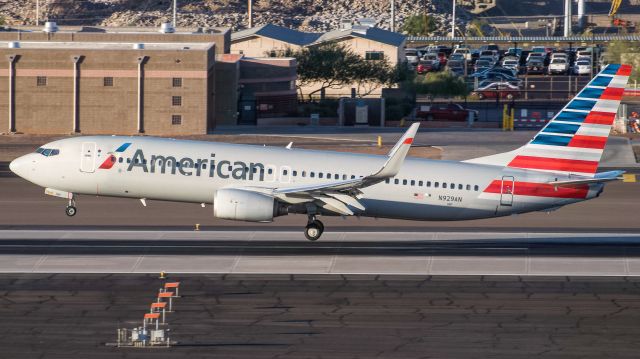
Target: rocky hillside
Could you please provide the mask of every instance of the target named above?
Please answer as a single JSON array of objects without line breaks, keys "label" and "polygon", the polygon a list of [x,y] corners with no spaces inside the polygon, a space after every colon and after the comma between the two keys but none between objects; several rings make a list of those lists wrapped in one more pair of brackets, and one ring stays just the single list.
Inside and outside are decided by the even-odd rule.
[{"label": "rocky hillside", "polygon": [[[337,28],[341,19],[372,18],[378,21],[378,26],[385,28],[389,27],[390,9],[390,0],[254,0],[254,24],[274,23],[306,31],[325,31]],[[163,22],[170,21],[172,0],[50,0],[40,2],[49,4],[41,9],[41,19],[49,18],[61,25],[147,26],[158,26]],[[247,24],[247,0],[178,0],[178,26],[194,26],[211,27],[218,26],[231,27],[235,30],[245,28]],[[396,24],[401,25],[404,19],[413,14],[427,12],[435,17],[439,25],[437,34],[444,34],[448,32],[451,9],[451,0],[418,0],[408,1],[396,0]],[[35,23],[35,0],[0,0],[0,14],[8,25],[26,25]],[[465,23],[466,14],[459,10],[461,26]]]}]

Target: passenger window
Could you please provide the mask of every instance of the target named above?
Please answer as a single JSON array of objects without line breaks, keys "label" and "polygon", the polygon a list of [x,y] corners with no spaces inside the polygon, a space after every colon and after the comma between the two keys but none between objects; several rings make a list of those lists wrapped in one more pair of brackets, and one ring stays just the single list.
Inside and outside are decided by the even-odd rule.
[{"label": "passenger window", "polygon": [[426,184],[427,187],[431,187],[431,181],[427,181]]},{"label": "passenger window", "polygon": [[423,186],[423,181],[419,181],[418,184],[418,186]]},{"label": "passenger window", "polygon": [[451,183],[450,186],[451,189],[455,189],[456,188],[454,183]]},{"label": "passenger window", "polygon": [[335,180],[339,180],[340,177],[339,174],[335,174],[334,177]]},{"label": "passenger window", "polygon": [[459,184],[458,187],[459,190],[463,190],[463,185],[461,184]]},{"label": "passenger window", "polygon": [[310,177],[313,178],[315,177],[315,173],[314,172],[310,172]]},{"label": "passenger window", "polygon": [[435,182],[434,185],[435,188],[439,188],[439,182]]},{"label": "passenger window", "polygon": [[447,183],[443,183],[442,186],[442,188],[447,188]]},{"label": "passenger window", "polygon": [[405,178],[403,181],[403,185],[407,185],[407,181],[408,182]]},{"label": "passenger window", "polygon": [[288,175],[288,170],[284,169],[286,170],[283,170],[283,175],[286,175],[284,176]]},{"label": "passenger window", "polygon": [[292,174],[294,177],[297,176],[297,172],[298,171],[294,170],[293,169]]},{"label": "passenger window", "polygon": [[129,158],[127,158],[127,163],[131,163],[131,159]]},{"label": "passenger window", "polygon": [[411,180],[410,184],[411,186],[415,186],[415,180]]},{"label": "passenger window", "polygon": [[302,177],[306,177],[306,171],[302,171],[301,175]]},{"label": "passenger window", "polygon": [[471,186],[470,185],[466,185],[466,190],[469,191],[471,190]]},{"label": "passenger window", "polygon": [[202,169],[206,169],[207,167],[206,163],[203,163],[202,165]]},{"label": "passenger window", "polygon": [[331,179],[331,174],[329,173],[327,173],[326,177],[327,179]]},{"label": "passenger window", "polygon": [[399,179],[395,179],[394,182],[394,184],[397,184],[395,185],[399,184]]},{"label": "passenger window", "polygon": [[355,175],[351,175],[351,179],[355,179],[356,178]]},{"label": "passenger window", "polygon": [[347,179],[347,175],[345,174],[343,174],[343,180],[346,180]]},{"label": "passenger window", "polygon": [[474,188],[475,191],[479,191],[479,189],[478,185],[475,185]]},{"label": "passenger window", "polygon": [[384,181],[388,184],[390,183],[390,179],[388,178]]},{"label": "passenger window", "polygon": [[123,159],[121,156],[118,160],[119,163],[123,163]]},{"label": "passenger window", "polygon": [[319,178],[323,178],[323,174],[321,171],[318,175]]}]

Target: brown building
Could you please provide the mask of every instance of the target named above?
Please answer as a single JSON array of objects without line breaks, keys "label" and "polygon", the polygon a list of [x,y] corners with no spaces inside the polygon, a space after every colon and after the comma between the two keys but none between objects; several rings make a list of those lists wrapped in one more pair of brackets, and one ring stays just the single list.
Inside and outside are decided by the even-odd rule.
[{"label": "brown building", "polygon": [[6,59],[0,63],[0,121],[6,123],[6,129],[11,132],[50,134],[68,133],[107,134],[182,134],[205,133],[212,126],[214,97],[213,92],[214,47],[212,43],[167,43],[145,44],[60,42],[0,42],[0,58]]},{"label": "brown building", "polygon": [[173,29],[167,26],[152,28],[58,27],[49,22],[44,28],[24,27],[16,29],[0,28],[0,132],[15,132],[45,134],[79,133],[86,134],[125,134],[174,135],[205,134],[220,125],[255,124],[258,117],[281,116],[295,112],[297,103],[295,87],[296,65],[293,59],[250,59],[240,55],[230,55],[231,38],[229,29]]}]

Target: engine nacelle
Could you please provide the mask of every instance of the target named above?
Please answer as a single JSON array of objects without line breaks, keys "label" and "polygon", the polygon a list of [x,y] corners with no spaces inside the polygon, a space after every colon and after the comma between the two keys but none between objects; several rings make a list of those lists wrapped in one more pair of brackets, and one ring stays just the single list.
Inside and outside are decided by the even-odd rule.
[{"label": "engine nacelle", "polygon": [[265,194],[239,189],[228,188],[216,191],[213,205],[215,217],[223,219],[256,222],[272,222],[274,217],[287,214],[287,207],[279,203],[272,197]]}]

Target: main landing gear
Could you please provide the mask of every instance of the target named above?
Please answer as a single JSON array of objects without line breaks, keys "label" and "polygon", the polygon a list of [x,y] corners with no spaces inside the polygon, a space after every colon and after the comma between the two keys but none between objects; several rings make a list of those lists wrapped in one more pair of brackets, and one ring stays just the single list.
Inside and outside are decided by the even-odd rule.
[{"label": "main landing gear", "polygon": [[72,198],[70,198],[69,201],[68,206],[67,206],[65,211],[67,216],[72,217],[76,215],[77,211],[75,200]]},{"label": "main landing gear", "polygon": [[324,227],[323,223],[315,218],[315,216],[310,215],[308,223],[305,229],[305,237],[311,241],[315,241],[319,239],[324,231]]}]

